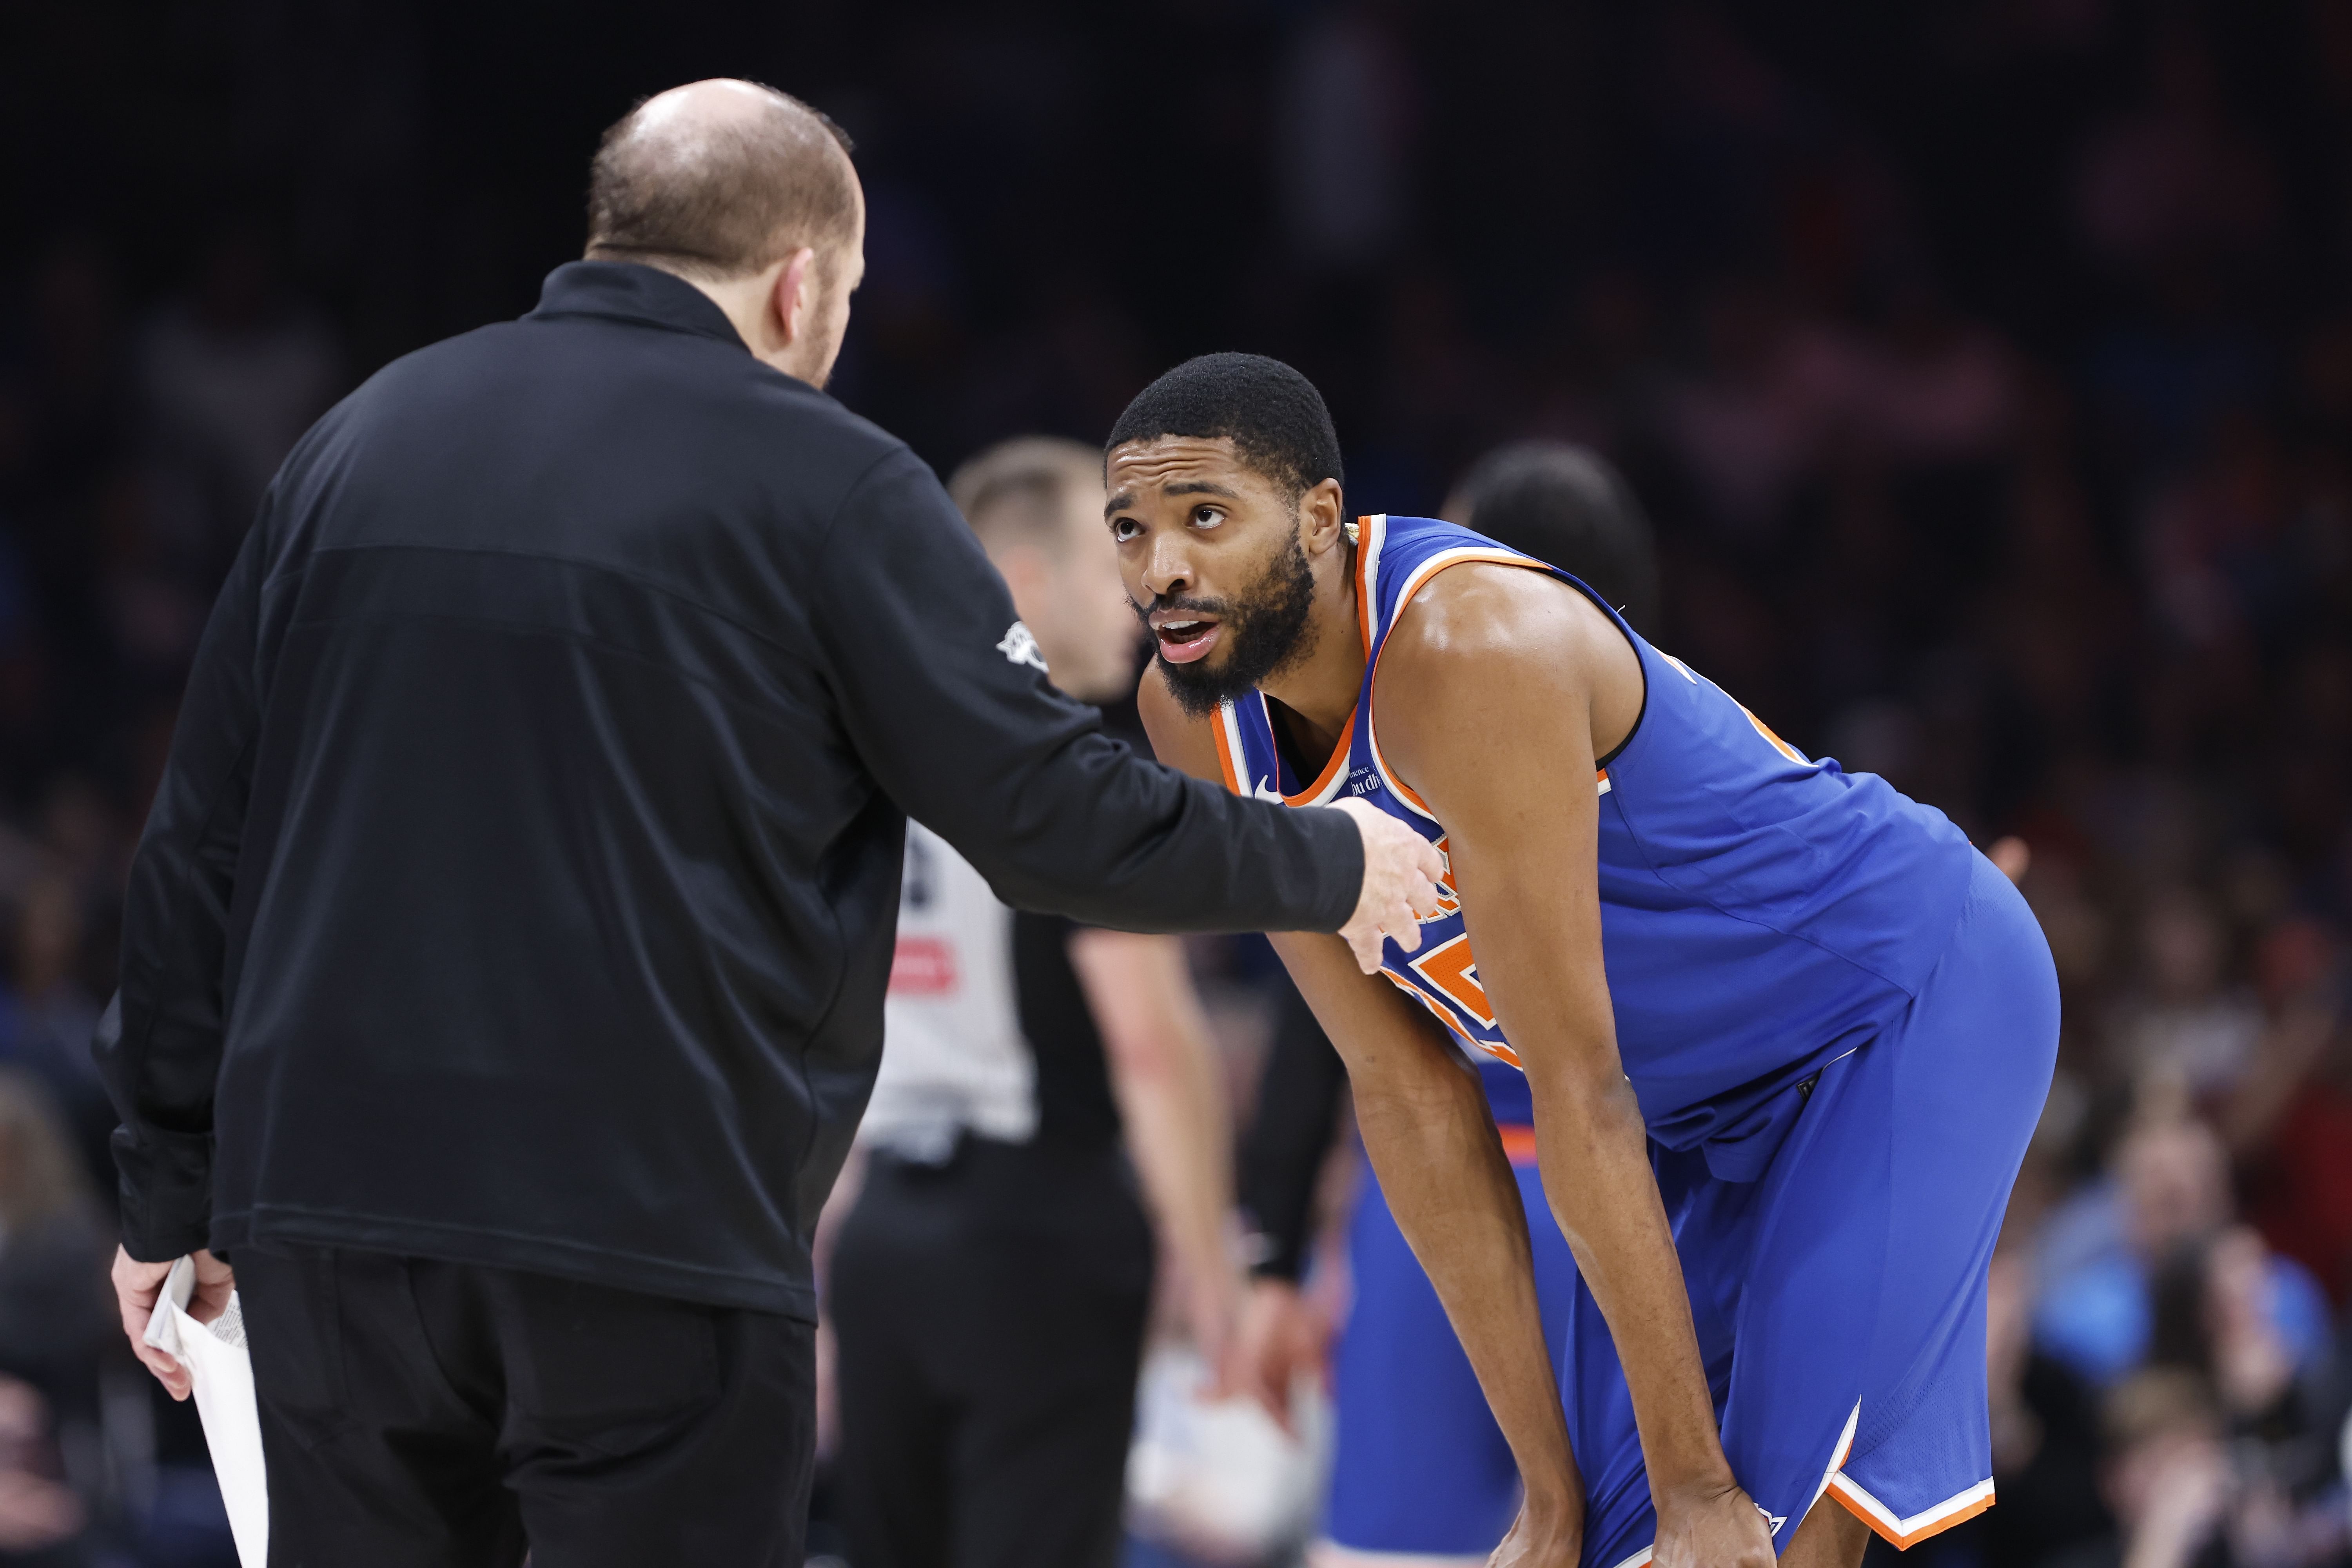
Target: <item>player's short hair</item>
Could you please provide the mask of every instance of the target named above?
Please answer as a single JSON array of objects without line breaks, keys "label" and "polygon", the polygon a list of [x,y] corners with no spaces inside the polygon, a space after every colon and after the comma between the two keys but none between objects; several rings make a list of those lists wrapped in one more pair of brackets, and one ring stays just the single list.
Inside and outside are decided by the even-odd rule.
[{"label": "player's short hair", "polygon": [[1474,531],[1581,578],[1639,627],[1654,629],[1658,591],[1658,573],[1653,528],[1631,488],[1612,466],[1591,449],[1558,441],[1533,440],[1501,446],[1475,461],[1454,492],[1460,521]]},{"label": "player's short hair", "polygon": [[1093,448],[1076,440],[1049,437],[1020,437],[999,443],[961,464],[948,483],[950,496],[981,541],[991,552],[1017,542],[1058,549],[1067,537],[1073,499],[1084,495],[1090,513],[1098,510],[1102,485],[1101,455]]},{"label": "player's short hair", "polygon": [[605,132],[591,166],[587,258],[645,262],[692,277],[720,280],[753,274],[804,246],[824,258],[854,237],[858,203],[849,138],[830,118],[797,99],[763,84],[746,83],[771,100],[763,112],[682,128],[646,121],[645,99]]},{"label": "player's short hair", "polygon": [[1201,355],[1170,369],[1137,395],[1115,425],[1106,443],[1106,451],[1131,441],[1148,441],[1168,436],[1209,439],[1230,437],[1244,462],[1296,496],[1327,479],[1345,483],[1339,441],[1329,412],[1319,392],[1307,377],[1286,363],[1265,356],[1231,352]]}]

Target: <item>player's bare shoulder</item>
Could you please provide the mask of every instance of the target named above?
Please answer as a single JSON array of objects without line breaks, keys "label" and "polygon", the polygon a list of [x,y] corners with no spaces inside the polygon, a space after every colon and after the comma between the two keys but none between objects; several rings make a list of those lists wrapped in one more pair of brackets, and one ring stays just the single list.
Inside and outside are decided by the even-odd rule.
[{"label": "player's bare shoulder", "polygon": [[1444,570],[1419,591],[1402,612],[1381,651],[1381,689],[1385,693],[1393,682],[1399,696],[1434,695],[1470,683],[1509,689],[1554,690],[1564,681],[1591,693],[1598,716],[1619,705],[1611,699],[1630,694],[1627,726],[1641,706],[1642,670],[1637,654],[1606,613],[1577,589],[1542,571],[1495,563],[1469,562]]},{"label": "player's bare shoulder", "polygon": [[1137,692],[1139,712],[1158,761],[1198,778],[1217,782],[1223,780],[1213,729],[1217,721],[1213,713],[1196,717],[1187,713],[1167,686],[1155,660],[1143,676]]}]

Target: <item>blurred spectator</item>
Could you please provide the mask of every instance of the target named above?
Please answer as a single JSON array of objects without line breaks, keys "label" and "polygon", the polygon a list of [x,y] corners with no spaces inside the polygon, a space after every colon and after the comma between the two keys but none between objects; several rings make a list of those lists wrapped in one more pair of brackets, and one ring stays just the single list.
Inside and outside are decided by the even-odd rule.
[{"label": "blurred spectator", "polygon": [[1775,291],[1753,282],[1738,282],[1716,290],[1702,314],[1702,357],[1698,374],[1674,390],[1666,405],[1667,430],[1723,524],[1738,533],[1751,533],[1777,523],[1790,489],[1816,459],[1828,437],[1846,423],[1854,410],[1865,367],[1858,348],[1843,330],[1830,323],[1791,321]]},{"label": "blurred spectator", "polygon": [[2347,976],[2341,944],[2319,921],[2302,919],[2283,922],[2265,938],[2257,959],[2267,1024],[2254,1060],[2227,1108],[2224,1125],[2232,1151],[2249,1166],[2249,1212],[2271,1244],[2311,1270],[2340,1307],[2352,1303],[2352,1030],[2346,1029]]},{"label": "blurred spectator", "polygon": [[54,1401],[85,1401],[94,1395],[96,1358],[109,1325],[105,1274],[112,1245],[102,1230],[89,1183],[49,1098],[38,1082],[15,1069],[0,1069],[0,1371],[34,1382]]},{"label": "blurred spectator", "polygon": [[[2035,1314],[2035,1338],[2048,1352],[2083,1377],[2104,1386],[2142,1364],[2151,1350],[2156,1324],[2153,1289],[2157,1272],[2179,1248],[2201,1245],[2229,1224],[2232,1208],[2226,1156],[2221,1140],[2205,1123],[2179,1113],[2159,1112],[2127,1132],[2115,1154],[2116,1245],[2049,1281]],[[2251,1232],[2233,1232],[2254,1248],[2252,1261],[2241,1260],[2257,1283],[2247,1287],[2246,1308],[2268,1324],[2291,1367],[2302,1367],[2326,1350],[2331,1328],[2325,1297],[2307,1271],[2290,1259],[2270,1254]]]},{"label": "blurred spectator", "polygon": [[261,495],[291,445],[342,389],[343,374],[332,335],[323,321],[290,302],[283,292],[272,247],[256,225],[232,223],[218,234],[203,256],[193,291],[162,309],[147,329],[140,357],[140,381],[156,441],[159,472],[173,499],[162,525],[171,542],[210,571],[208,590],[247,528]]},{"label": "blurred spectator", "polygon": [[1897,291],[1880,345],[1855,369],[1855,421],[1866,441],[1896,462],[1927,464],[1983,459],[1996,456],[2017,418],[2016,371],[2011,356],[1993,332],[1955,312],[1933,289],[1915,280]]},{"label": "blurred spectator", "polygon": [[0,1028],[0,1062],[16,1064],[41,1082],[60,1110],[78,1162],[101,1193],[112,1193],[113,1170],[108,1144],[116,1119],[89,1052],[99,1009],[84,986],[79,968],[83,919],[77,890],[60,876],[47,875],[31,883],[18,899],[12,972],[0,981],[0,1011],[8,1020]]},{"label": "blurred spectator", "polygon": [[0,1069],[0,1561],[63,1565],[81,1560],[63,1545],[83,1529],[85,1505],[66,1487],[58,1436],[62,1421],[77,1421],[88,1431],[97,1416],[100,1359],[110,1328],[105,1271],[112,1243],[100,1227],[86,1177],[41,1085],[16,1069]]},{"label": "blurred spectator", "polygon": [[72,1543],[86,1525],[86,1510],[80,1500],[59,1478],[46,1403],[32,1385],[0,1374],[0,1562],[33,1568],[69,1568],[87,1560]]},{"label": "blurred spectator", "polygon": [[2158,27],[2148,58],[2146,103],[2095,132],[2083,152],[2075,188],[2076,221],[2094,255],[2116,264],[2145,266],[2189,255],[2242,251],[2267,239],[2275,217],[2277,184],[2261,152],[2229,121],[2212,55],[2186,13],[2175,13]]},{"label": "blurred spectator", "polygon": [[2246,1070],[2261,1034],[2262,1016],[2252,995],[2227,987],[2227,933],[2214,907],[2189,889],[2170,888],[2157,894],[2139,925],[2140,988],[2119,1005],[2107,1031],[2116,1075],[2129,1081],[2152,1077],[2177,1079],[2200,1096],[2228,1088]]},{"label": "blurred spectator", "polygon": [[2234,1489],[2221,1421],[2200,1379],[2178,1370],[2150,1370],[2136,1374],[2109,1394],[2105,1409],[2105,1453],[2101,1490],[2116,1521],[2115,1534],[2057,1557],[2051,1568],[2235,1568],[2241,1561],[2221,1535]]},{"label": "blurred spectator", "polygon": [[1933,1561],[1952,1553],[1988,1565],[2031,1565],[2103,1536],[2114,1528],[2095,1485],[2100,1451],[2096,1398],[2069,1368],[2035,1347],[2032,1338],[2030,1264],[2012,1248],[1996,1254],[1989,1284],[1988,1321],[1991,1429],[1998,1506],[1957,1528],[1941,1542]]}]

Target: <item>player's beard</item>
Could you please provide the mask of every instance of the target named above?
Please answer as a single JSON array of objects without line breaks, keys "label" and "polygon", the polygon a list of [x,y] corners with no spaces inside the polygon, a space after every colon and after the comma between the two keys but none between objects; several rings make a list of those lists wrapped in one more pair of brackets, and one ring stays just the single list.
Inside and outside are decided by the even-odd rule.
[{"label": "player's beard", "polygon": [[1137,610],[1150,630],[1149,616],[1155,611],[1183,609],[1215,616],[1223,625],[1224,647],[1219,655],[1193,663],[1177,664],[1160,657],[1154,633],[1155,658],[1167,687],[1188,717],[1202,719],[1305,658],[1313,650],[1317,629],[1311,616],[1315,586],[1311,564],[1296,527],[1286,546],[1248,589],[1230,599],[1160,596]]}]

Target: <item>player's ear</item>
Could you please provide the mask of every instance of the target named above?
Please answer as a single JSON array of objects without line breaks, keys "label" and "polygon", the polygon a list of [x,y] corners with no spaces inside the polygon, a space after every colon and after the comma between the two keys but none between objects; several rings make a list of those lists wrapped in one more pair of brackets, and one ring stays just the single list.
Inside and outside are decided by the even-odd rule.
[{"label": "player's ear", "polygon": [[1345,537],[1342,528],[1345,518],[1342,489],[1338,480],[1326,478],[1302,493],[1299,503],[1302,545],[1311,558],[1336,547]]}]

